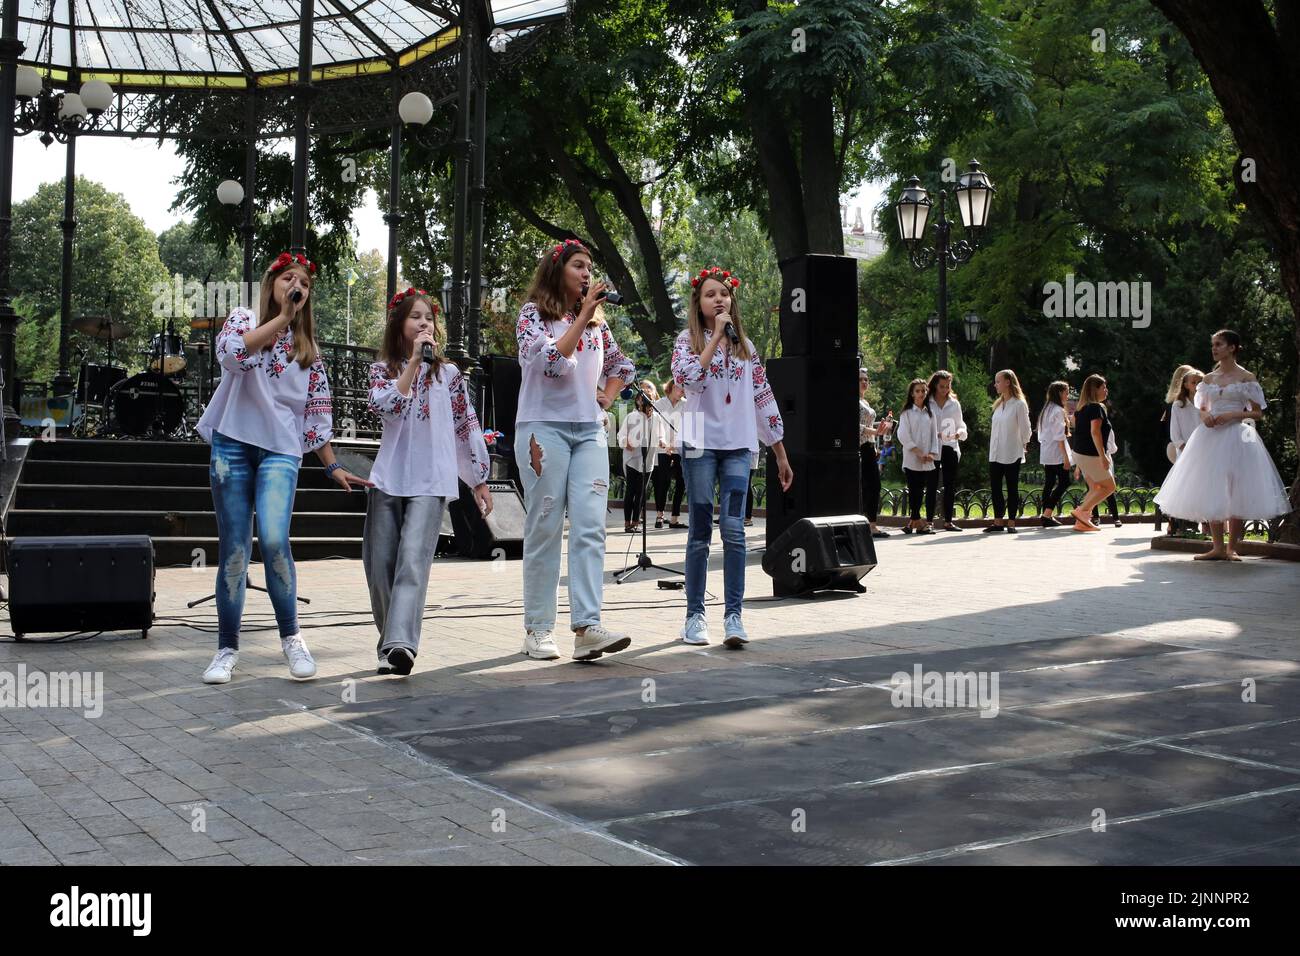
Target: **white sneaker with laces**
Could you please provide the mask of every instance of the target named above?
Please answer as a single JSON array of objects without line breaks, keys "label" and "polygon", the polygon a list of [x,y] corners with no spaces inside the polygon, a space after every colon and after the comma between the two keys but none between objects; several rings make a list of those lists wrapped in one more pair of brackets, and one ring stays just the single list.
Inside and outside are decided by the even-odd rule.
[{"label": "white sneaker with laces", "polygon": [[604,654],[612,653],[623,650],[631,644],[631,637],[621,633],[610,631],[598,623],[587,625],[582,635],[575,633],[573,660],[586,661],[593,660]]},{"label": "white sneaker with laces", "polygon": [[727,615],[724,619],[724,645],[729,648],[736,649],[748,643],[749,639],[742,625],[740,615],[734,613]]},{"label": "white sneaker with laces", "polygon": [[289,637],[281,639],[282,651],[289,664],[292,678],[303,680],[315,677],[317,670],[315,662],[300,634],[296,634]]},{"label": "white sneaker with laces", "polygon": [[553,639],[551,631],[527,632],[525,638],[521,652],[531,658],[541,660],[551,660],[558,659],[560,655],[558,648]]},{"label": "white sneaker with laces", "polygon": [[708,626],[703,613],[689,616],[680,633],[683,642],[694,645],[705,645],[709,644]]},{"label": "white sneaker with laces", "polygon": [[203,682],[209,684],[223,684],[230,682],[232,672],[238,660],[238,650],[231,648],[223,648],[218,650],[212,661],[203,674]]}]

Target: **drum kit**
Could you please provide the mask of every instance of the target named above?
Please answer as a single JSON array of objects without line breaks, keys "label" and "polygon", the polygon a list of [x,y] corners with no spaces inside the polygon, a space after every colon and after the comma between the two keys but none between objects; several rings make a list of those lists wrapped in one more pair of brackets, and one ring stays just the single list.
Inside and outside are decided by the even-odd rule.
[{"label": "drum kit", "polygon": [[208,357],[214,352],[215,318],[196,318],[188,321],[193,330],[207,333],[207,340],[184,342],[169,318],[140,353],[145,359],[146,370],[128,377],[127,369],[114,360],[112,344],[130,334],[126,322],[109,317],[85,316],[72,322],[74,329],[102,342],[107,356],[101,363],[82,362],[76,401],[90,412],[98,412],[100,423],[95,435],[161,439],[185,439],[192,434],[191,422],[196,421],[214,390],[214,377],[220,373]]}]

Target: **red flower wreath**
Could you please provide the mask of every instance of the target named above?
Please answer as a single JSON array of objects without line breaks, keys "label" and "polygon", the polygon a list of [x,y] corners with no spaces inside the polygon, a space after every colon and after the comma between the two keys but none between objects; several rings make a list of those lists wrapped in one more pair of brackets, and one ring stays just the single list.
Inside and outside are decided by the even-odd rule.
[{"label": "red flower wreath", "polygon": [[269,271],[273,273],[279,271],[293,263],[300,265],[308,269],[310,275],[315,275],[317,268],[316,264],[308,260],[304,255],[300,254],[295,255],[288,252],[281,252],[269,268]]},{"label": "red flower wreath", "polygon": [[739,288],[740,280],[732,275],[730,271],[715,267],[706,267],[696,276],[692,278],[691,283],[693,288],[697,286],[705,279],[715,279],[732,288]]},{"label": "red flower wreath", "polygon": [[552,262],[557,261],[568,246],[576,246],[580,252],[589,252],[586,246],[580,241],[576,239],[566,239],[561,243],[556,244],[553,248],[551,258]]},{"label": "red flower wreath", "polygon": [[[409,287],[405,291],[395,294],[388,304],[389,311],[393,310],[403,301],[407,298],[416,295],[428,297],[428,293],[424,290],[413,287]],[[431,302],[430,304],[433,315],[437,316],[440,312],[439,304]]]}]

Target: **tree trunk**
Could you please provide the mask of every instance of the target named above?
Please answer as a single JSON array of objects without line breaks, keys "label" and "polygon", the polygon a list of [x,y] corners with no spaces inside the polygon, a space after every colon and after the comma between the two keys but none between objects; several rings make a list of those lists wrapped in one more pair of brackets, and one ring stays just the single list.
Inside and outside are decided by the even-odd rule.
[{"label": "tree trunk", "polygon": [[801,110],[802,122],[800,143],[803,201],[807,226],[808,252],[841,255],[844,250],[839,201],[839,166],[835,141],[833,97],[827,92],[807,97]]},{"label": "tree trunk", "polygon": [[626,311],[633,327],[644,343],[651,358],[657,360],[664,350],[657,328],[648,315],[633,276],[622,257],[593,200],[590,191],[572,160],[549,129],[545,116],[535,116],[539,138],[569,194],[583,217],[585,225],[602,258],[606,270],[615,285],[632,303]]},{"label": "tree trunk", "polygon": [[[1247,206],[1258,215],[1277,250],[1281,279],[1296,320],[1296,348],[1300,353],[1300,185],[1295,174],[1295,162],[1300,153],[1300,130],[1295,121],[1300,114],[1300,13],[1295,0],[1276,0],[1276,26],[1260,0],[1225,3],[1220,0],[1151,0],[1185,36],[1209,80],[1243,156],[1251,162],[1247,170],[1240,167],[1233,173]],[[1291,514],[1283,521],[1282,540],[1300,544],[1300,468],[1290,490]],[[1300,391],[1296,396],[1297,443],[1300,447]]]},{"label": "tree trunk", "polygon": [[[641,200],[640,191],[627,174],[617,155],[610,145],[603,129],[589,122],[584,125],[598,154],[610,172],[615,199],[631,225],[642,259],[649,285],[650,300],[653,310],[653,324],[659,331],[659,339],[675,335],[678,324],[666,283],[662,258],[657,239]],[[656,349],[650,353],[656,355]]]}]

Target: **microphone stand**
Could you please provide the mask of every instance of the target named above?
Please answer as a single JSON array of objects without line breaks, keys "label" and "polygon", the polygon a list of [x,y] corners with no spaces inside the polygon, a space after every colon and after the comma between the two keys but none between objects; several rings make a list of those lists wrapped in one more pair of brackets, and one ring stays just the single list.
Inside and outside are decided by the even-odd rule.
[{"label": "microphone stand", "polygon": [[653,416],[658,415],[665,426],[676,436],[677,431],[667,419],[638,388],[637,394],[642,398],[635,399],[638,410],[644,405],[647,426],[644,430],[643,444],[641,448],[643,454],[642,487],[640,516],[641,520],[641,550],[635,564],[629,565],[615,575],[614,579],[617,584],[622,584],[636,572],[653,568],[674,575],[684,576],[684,572],[662,566],[653,562],[648,554],[646,512],[646,496],[650,470],[648,466],[650,434],[649,423],[653,421]]}]

